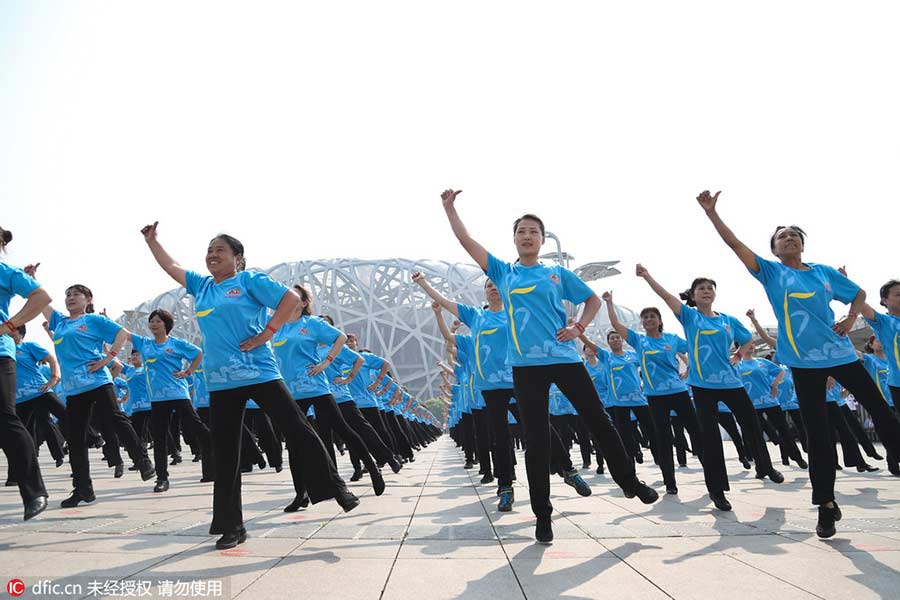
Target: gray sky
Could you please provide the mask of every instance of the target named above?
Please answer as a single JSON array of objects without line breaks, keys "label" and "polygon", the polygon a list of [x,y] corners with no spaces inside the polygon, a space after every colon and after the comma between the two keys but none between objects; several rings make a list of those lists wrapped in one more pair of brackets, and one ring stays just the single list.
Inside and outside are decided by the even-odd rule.
[{"label": "gray sky", "polygon": [[[340,257],[400,257],[469,261],[450,233],[438,196],[447,187],[463,188],[458,207],[472,234],[496,254],[513,259],[512,220],[524,211],[538,213],[577,261],[621,259],[623,275],[592,286],[615,289],[617,301],[634,308],[661,303],[632,272],[640,261],[672,291],[684,289],[697,274],[719,281],[719,310],[740,315],[755,306],[764,324],[775,323],[762,290],[717,238],[693,198],[703,189],[723,189],[720,212],[746,243],[766,257],[773,226],[797,223],[809,232],[806,260],[846,267],[873,298],[882,282],[900,274],[891,254],[897,239],[893,203],[898,198],[899,113],[897,3],[769,2],[645,2],[639,3],[419,2],[164,3],[4,2],[0,8],[0,224],[16,234],[6,261],[18,265],[41,261],[40,278],[61,307],[64,288],[75,282],[87,284],[112,317],[174,286],[154,264],[138,230],[158,218],[162,242],[186,266],[201,270],[207,241],[224,230],[244,241],[250,266],[266,267],[288,260]],[[41,340],[36,322],[28,339]],[[669,329],[680,329],[666,312]]]}]

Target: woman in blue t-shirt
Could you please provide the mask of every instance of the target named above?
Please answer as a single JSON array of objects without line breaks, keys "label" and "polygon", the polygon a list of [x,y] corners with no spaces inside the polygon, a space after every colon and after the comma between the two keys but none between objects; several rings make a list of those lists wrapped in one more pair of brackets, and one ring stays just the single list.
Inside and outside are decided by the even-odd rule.
[{"label": "woman in blue t-shirt", "polygon": [[[25,509],[24,518],[29,520],[46,509],[48,494],[42,478],[33,441],[15,411],[16,385],[15,344],[10,334],[37,316],[51,301],[49,294],[26,272],[0,261],[0,341],[0,431],[0,444],[10,463],[10,468],[15,475]],[[25,304],[14,316],[9,314],[10,299],[15,296],[26,298]],[[5,253],[7,245],[12,239],[12,233],[0,227],[0,253]]]},{"label": "woman in blue t-shirt", "polygon": [[[185,269],[166,252],[157,238],[157,222],[141,231],[154,258],[161,268],[192,295],[202,339],[207,387],[209,391],[215,468],[213,516],[209,534],[221,534],[215,545],[218,549],[231,548],[246,541],[241,504],[240,443],[246,402],[252,398],[273,418],[286,438],[287,444],[303,454],[304,481],[312,503],[334,498],[346,512],[358,506],[359,500],[347,488],[319,437],[294,402],[279,372],[270,341],[301,300],[296,294],[264,273],[245,271],[244,246],[233,237],[222,234],[210,240],[206,255],[207,276]],[[276,311],[267,321],[267,308]]]},{"label": "woman in blue t-shirt", "polygon": [[[835,468],[829,434],[825,389],[827,377],[832,376],[853,394],[871,415],[880,439],[888,451],[900,453],[900,424],[883,401],[877,387],[858,360],[852,343],[847,336],[859,313],[865,306],[866,293],[839,271],[829,266],[804,262],[805,231],[796,226],[778,226],[770,238],[770,249],[778,261],[765,260],[739,240],[717,213],[718,192],[714,195],[705,190],[696,198],[723,241],[731,248],[751,274],[763,285],[779,324],[776,361],[791,368],[798,399],[808,433],[809,471],[813,490],[812,503],[818,505],[817,535],[826,538],[836,534],[835,522],[840,520],[841,513],[834,497]],[[833,299],[850,305],[849,315],[836,323],[830,304]]]},{"label": "woman in blue t-shirt", "polygon": [[670,293],[658,283],[642,265],[638,264],[635,270],[666,303],[683,326],[689,346],[689,370],[688,383],[691,387],[701,429],[704,475],[710,498],[719,510],[730,511],[732,507],[724,493],[730,489],[724,458],[722,441],[718,426],[718,403],[723,401],[734,414],[743,433],[743,437],[756,464],[756,477],[762,479],[769,477],[774,483],[783,483],[783,475],[773,467],[756,412],[732,361],[737,359],[730,354],[734,342],[743,347],[752,344],[752,335],[735,317],[714,311],[713,306],[716,296],[716,283],[709,278],[696,278],[689,289],[678,297]]},{"label": "woman in blue t-shirt", "polygon": [[102,314],[94,314],[92,290],[77,283],[66,290],[65,301],[68,316],[48,306],[43,309],[62,374],[62,386],[66,396],[66,411],[70,464],[73,475],[74,492],[60,504],[65,508],[72,508],[82,502],[89,503],[96,499],[91,481],[87,441],[92,417],[99,422],[105,436],[104,454],[109,465],[115,467],[115,476],[120,478],[125,471],[118,442],[125,446],[130,458],[139,470],[142,480],[146,481],[153,477],[155,471],[127,416],[119,407],[112,377],[108,368],[129,338],[130,332]]},{"label": "woman in blue t-shirt", "polygon": [[[663,323],[660,311],[654,307],[647,307],[641,310],[640,317],[645,333],[641,334],[623,325],[619,319],[611,292],[605,292],[602,298],[606,302],[610,323],[616,332],[633,347],[639,358],[640,371],[643,382],[643,390],[648,402],[656,437],[656,454],[668,493],[677,494],[674,466],[672,459],[672,448],[675,443],[672,433],[671,411],[675,412],[695,444],[700,440],[700,425],[687,386],[679,370],[678,356],[685,359],[688,348],[685,340],[675,334],[663,332]],[[702,446],[696,448],[702,458]],[[636,416],[641,420],[641,413],[636,411]]]},{"label": "woman in blue t-shirt", "polygon": [[[572,272],[559,265],[543,265],[539,260],[540,249],[546,240],[543,221],[528,213],[513,223],[514,242],[518,258],[513,264],[497,258],[470,236],[456,211],[455,201],[460,191],[446,190],[442,195],[443,206],[455,235],[462,246],[500,290],[510,317],[507,359],[513,370],[513,384],[527,441],[526,462],[532,510],[537,518],[536,537],[539,542],[548,543],[553,539],[551,518],[552,508],[549,497],[550,437],[548,414],[549,388],[554,382],[572,402],[581,417],[586,421],[608,464],[613,478],[629,498],[637,496],[645,503],[654,503],[658,498],[657,492],[637,479],[633,465],[613,425],[579,356],[574,342],[593,319],[600,307],[600,300],[592,290]],[[563,304],[564,299],[576,305],[585,304],[581,319],[569,327]]]},{"label": "woman in blue t-shirt", "polygon": [[[889,381],[890,370],[888,358],[881,343],[876,335],[871,335],[864,347],[865,353],[857,353],[867,371],[876,383],[886,402],[894,413],[898,414],[895,400],[892,396]],[[890,473],[895,476],[900,476],[900,464],[898,464],[898,457],[888,451],[887,456],[887,462]],[[900,350],[897,356],[890,359],[900,361]],[[899,292],[900,290],[900,282],[896,283]],[[900,348],[900,340],[898,340],[898,348]]]}]

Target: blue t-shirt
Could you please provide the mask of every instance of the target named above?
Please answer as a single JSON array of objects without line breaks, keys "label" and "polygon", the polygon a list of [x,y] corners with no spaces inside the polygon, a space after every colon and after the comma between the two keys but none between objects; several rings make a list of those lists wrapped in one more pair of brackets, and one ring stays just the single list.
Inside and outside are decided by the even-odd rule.
[{"label": "blue t-shirt", "polygon": [[[335,359],[326,368],[325,372],[327,381],[332,394],[338,404],[353,401],[353,396],[348,384],[341,384],[335,383],[335,378],[345,378],[351,373],[356,361],[361,356],[348,347],[343,346]],[[330,346],[323,346],[319,348],[319,354],[321,359],[325,358],[330,349]]]},{"label": "blue t-shirt", "polygon": [[636,353],[640,358],[641,373],[644,385],[643,389],[646,396],[657,396],[673,394],[687,391],[687,384],[680,378],[678,368],[677,353],[688,353],[687,342],[676,334],[664,333],[658,338],[654,338],[629,329],[626,342],[634,348]]},{"label": "blue t-shirt", "polygon": [[743,360],[736,366],[755,409],[761,409],[779,406],[778,398],[772,395],[772,384],[777,376],[782,372],[782,368],[767,360],[758,359]]},{"label": "blue t-shirt", "polygon": [[750,332],[735,317],[722,313],[711,316],[704,315],[695,308],[683,305],[678,318],[684,328],[689,346],[689,368],[688,385],[710,389],[738,389],[744,386],[736,370],[729,361],[733,342],[743,345],[752,338]]},{"label": "blue t-shirt", "polygon": [[591,365],[587,360],[583,361],[601,401],[605,406],[609,406],[609,371],[606,361],[598,357],[597,365]]},{"label": "blue t-shirt", "polygon": [[278,380],[281,376],[270,342],[247,352],[240,351],[240,343],[257,335],[263,331],[267,322],[267,308],[276,309],[288,288],[272,279],[266,273],[243,271],[217,284],[211,276],[204,276],[192,271],[186,271],[186,292],[195,298],[195,313],[201,333],[207,384],[210,391],[218,391]]},{"label": "blue t-shirt", "polygon": [[724,402],[720,401],[717,404],[717,408],[718,412],[723,413],[730,413],[732,412],[728,406],[724,403]]},{"label": "blue t-shirt", "polygon": [[562,301],[567,300],[576,305],[583,303],[595,293],[572,272],[562,266],[538,264],[531,266],[506,263],[489,254],[487,275],[494,282],[504,299],[505,309],[509,316],[507,363],[511,366],[526,366],[581,362],[574,340],[566,342],[557,342],[557,331],[567,326],[567,316]]},{"label": "blue t-shirt", "polygon": [[894,407],[894,402],[889,387],[889,361],[880,358],[872,354],[863,354],[862,360],[865,368],[877,385],[879,390],[889,406]]},{"label": "blue t-shirt", "polygon": [[860,289],[857,285],[830,266],[809,263],[810,270],[797,270],[779,263],[757,257],[760,269],[758,273],[750,272],[764,287],[779,324],[775,360],[790,367],[807,368],[824,368],[852,363],[858,359],[851,341],[848,336],[841,336],[832,330],[835,320],[830,304],[833,299],[848,304],[856,297]]},{"label": "blue t-shirt", "polygon": [[791,370],[788,368],[783,368],[784,376],[779,385],[778,389],[779,393],[778,398],[778,402],[783,411],[794,410],[799,410],[799,402],[797,397]]},{"label": "blue t-shirt", "polygon": [[505,310],[494,312],[481,308],[457,303],[460,321],[469,327],[475,339],[474,347],[475,371],[474,390],[512,389],[513,385],[511,368],[507,364],[509,318]]},{"label": "blue t-shirt", "polygon": [[843,388],[839,383],[835,382],[831,388],[826,388],[826,401],[831,403],[835,403],[839,406],[843,406],[846,404],[846,400],[842,395]]},{"label": "blue t-shirt", "polygon": [[366,388],[374,381],[386,361],[381,357],[368,352],[362,352],[358,354],[363,357],[364,363],[356,377],[349,383],[350,393],[356,403],[358,408],[377,408],[378,405],[373,394]]},{"label": "blue t-shirt", "polygon": [[39,363],[47,358],[49,352],[37,343],[26,341],[15,346],[16,376],[16,394],[15,401],[17,405],[41,396],[43,393],[40,388],[48,383],[48,378],[42,373]]},{"label": "blue t-shirt", "polygon": [[[10,319],[9,305],[11,298],[15,296],[26,298],[35,290],[41,286],[21,269],[0,262],[0,324],[4,323]],[[14,339],[4,332],[0,334],[0,357],[6,357],[15,360],[16,351]]]},{"label": "blue t-shirt", "polygon": [[148,390],[151,403],[163,401],[189,399],[190,395],[187,378],[174,378],[174,373],[181,371],[195,359],[200,354],[200,348],[183,339],[171,336],[162,344],[156,343],[154,339],[136,334],[131,334],[133,348],[139,352],[144,364]]},{"label": "blue t-shirt", "polygon": [[[877,338],[883,347],[885,354],[888,358],[887,363],[889,371],[888,378],[888,385],[895,387],[900,387],[900,318],[880,313],[875,313],[875,320],[866,319],[867,323],[871,326]],[[887,396],[890,396],[889,390],[885,389]]]},{"label": "blue t-shirt", "polygon": [[610,394],[614,399],[614,405],[623,407],[646,406],[648,402],[641,388],[641,379],[638,371],[639,359],[636,353],[631,351],[626,351],[621,355],[603,350],[610,374]]},{"label": "blue t-shirt", "polygon": [[85,314],[73,320],[54,310],[49,321],[49,327],[53,334],[53,340],[62,375],[63,391],[69,396],[83,393],[113,382],[110,373],[106,367],[92,373],[88,372],[88,363],[103,360],[105,356],[103,349],[103,343],[111,344],[122,327],[104,316],[95,314]]},{"label": "blue t-shirt", "polygon": [[123,367],[121,375],[128,385],[129,391],[129,399],[127,403],[130,414],[151,410],[146,371],[144,366],[137,368],[132,365],[128,364]]},{"label": "blue t-shirt", "polygon": [[[330,393],[328,377],[325,371],[313,376],[308,375],[308,368],[319,363],[340,335],[340,331],[318,316],[303,315],[295,322],[285,323],[273,337],[273,344],[279,367],[292,397],[296,400],[316,397]],[[323,344],[327,345],[324,354],[320,354],[319,347]]]},{"label": "blue t-shirt", "polygon": [[206,383],[204,364],[201,362],[200,366],[196,369],[192,375],[193,381],[192,392],[193,390],[192,402],[195,408],[209,408],[210,398]]}]

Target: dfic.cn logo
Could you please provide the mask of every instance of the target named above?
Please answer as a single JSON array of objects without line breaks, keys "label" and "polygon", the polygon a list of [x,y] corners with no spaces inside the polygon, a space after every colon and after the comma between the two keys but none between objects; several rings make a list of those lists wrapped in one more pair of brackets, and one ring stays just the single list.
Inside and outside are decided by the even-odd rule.
[{"label": "dfic.cn logo", "polygon": [[22,595],[25,591],[25,585],[23,581],[19,579],[11,579],[7,584],[6,589],[10,596],[17,597]]}]

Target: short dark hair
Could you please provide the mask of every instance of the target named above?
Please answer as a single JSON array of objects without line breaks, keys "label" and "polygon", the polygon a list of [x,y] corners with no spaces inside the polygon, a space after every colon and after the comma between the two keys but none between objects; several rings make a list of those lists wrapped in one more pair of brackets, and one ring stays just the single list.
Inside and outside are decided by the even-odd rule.
[{"label": "short dark hair", "polygon": [[658,317],[659,321],[659,326],[658,330],[661,334],[663,330],[663,323],[661,314],[659,309],[655,307],[646,307],[640,311],[640,317],[643,318],[645,314],[654,314]]},{"label": "short dark hair", "polygon": [[790,229],[795,231],[801,237],[801,241],[805,246],[806,233],[803,229],[798,226],[794,225],[784,226],[778,225],[770,238],[770,250],[774,251],[775,245],[775,241],[777,234],[781,231],[785,229]]},{"label": "short dark hair", "polygon": [[545,227],[543,222],[540,218],[535,215],[530,213],[527,213],[515,220],[513,230],[515,234],[521,221],[526,220],[532,220],[538,223],[542,236],[545,236]]},{"label": "short dark hair", "polygon": [[900,285],[900,280],[892,279],[881,286],[880,291],[880,303],[883,307],[885,305],[884,301],[889,295],[892,288],[896,286]]},{"label": "short dark hair", "polygon": [[148,322],[156,317],[163,321],[165,328],[167,334],[169,334],[174,326],[174,316],[169,312],[164,309],[158,308],[151,312],[148,318]]},{"label": "short dark hair", "polygon": [[246,261],[244,257],[244,245],[237,239],[229,234],[220,233],[211,240],[212,241],[220,239],[226,243],[237,257],[239,258],[236,270],[239,272],[245,270],[246,266]]},{"label": "short dark hair", "polygon": [[607,332],[606,338],[607,342],[608,343],[611,336],[613,335],[617,335],[622,336],[614,329],[612,329]]},{"label": "short dark hair", "polygon": [[698,286],[704,283],[710,283],[714,288],[718,287],[715,281],[709,278],[701,277],[697,277],[692,283],[689,289],[679,295],[682,300],[685,301],[686,305],[690,307],[696,307],[696,303],[693,299],[694,292]]}]

